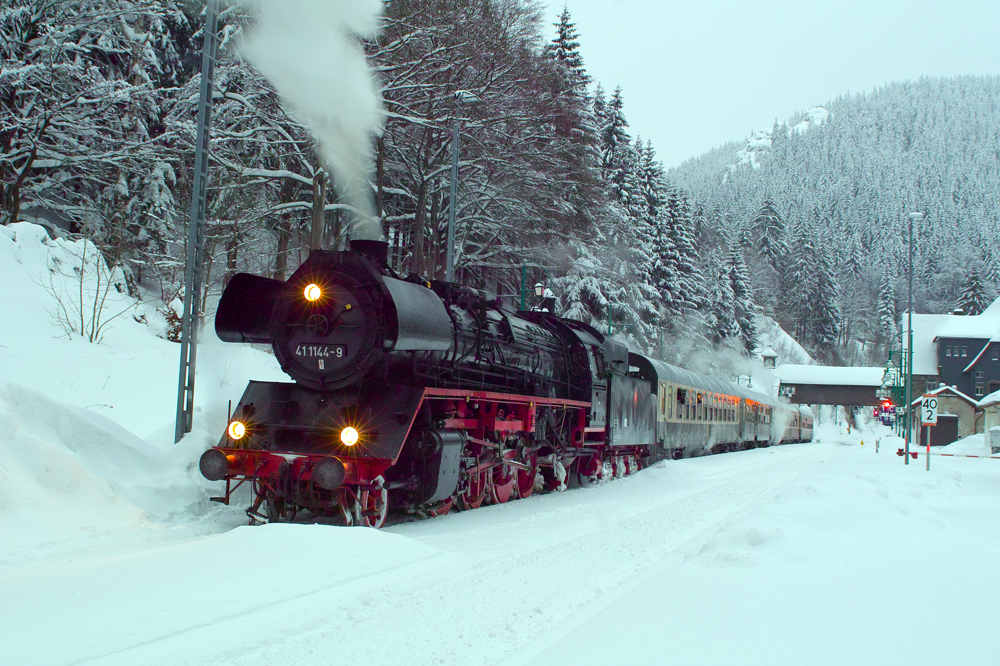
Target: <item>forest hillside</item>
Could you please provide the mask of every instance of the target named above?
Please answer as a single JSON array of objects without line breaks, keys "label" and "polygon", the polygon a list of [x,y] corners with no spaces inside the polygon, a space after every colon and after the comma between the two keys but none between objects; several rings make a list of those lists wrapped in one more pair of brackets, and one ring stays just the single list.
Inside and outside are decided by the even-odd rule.
[{"label": "forest hillside", "polygon": [[953,77],[890,84],[869,93],[843,96],[753,134],[744,142],[728,144],[670,170],[666,177],[692,195],[699,225],[740,246],[748,262],[758,304],[807,346],[854,357],[862,347],[873,362],[906,305],[909,212],[921,211],[926,217],[914,225],[914,295],[917,312],[942,313],[960,309],[972,315],[995,296],[1000,272],[1000,77]]}]

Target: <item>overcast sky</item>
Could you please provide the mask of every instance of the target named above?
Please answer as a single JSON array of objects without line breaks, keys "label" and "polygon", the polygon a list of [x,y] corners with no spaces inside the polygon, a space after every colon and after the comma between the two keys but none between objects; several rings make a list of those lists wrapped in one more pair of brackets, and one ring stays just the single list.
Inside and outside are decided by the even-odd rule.
[{"label": "overcast sky", "polygon": [[728,141],[744,139],[749,133],[846,93],[867,92],[884,83],[914,79],[923,75],[1000,74],[1000,0],[567,0],[545,0],[549,39],[556,34],[552,25],[566,3],[580,34],[581,50],[588,73],[609,92],[620,84],[632,133],[652,140],[658,156],[668,168]]}]

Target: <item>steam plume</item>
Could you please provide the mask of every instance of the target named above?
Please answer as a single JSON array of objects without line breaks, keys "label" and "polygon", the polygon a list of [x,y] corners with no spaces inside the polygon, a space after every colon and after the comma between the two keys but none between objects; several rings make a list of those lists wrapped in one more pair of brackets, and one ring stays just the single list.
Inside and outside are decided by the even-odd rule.
[{"label": "steam plume", "polygon": [[260,21],[243,39],[240,50],[275,87],[288,111],[308,128],[317,142],[320,161],[333,176],[335,190],[359,212],[353,238],[381,239],[381,229],[375,218],[368,176],[372,170],[371,137],[381,132],[383,115],[382,102],[357,37],[372,37],[377,33],[382,7],[382,0],[242,0],[244,4],[257,9]]}]

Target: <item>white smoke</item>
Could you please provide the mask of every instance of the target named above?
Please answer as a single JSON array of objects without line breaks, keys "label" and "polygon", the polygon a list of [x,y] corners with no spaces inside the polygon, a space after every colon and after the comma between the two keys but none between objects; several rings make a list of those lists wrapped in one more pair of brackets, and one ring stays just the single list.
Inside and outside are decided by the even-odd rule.
[{"label": "white smoke", "polygon": [[287,111],[306,126],[317,141],[320,161],[332,175],[336,192],[358,211],[358,222],[352,237],[377,240],[381,238],[381,229],[374,217],[374,208],[368,178],[372,170],[371,138],[382,131],[383,114],[382,101],[357,37],[373,37],[377,33],[383,4],[381,0],[240,0],[257,11],[260,21],[242,40],[240,50],[276,88]]}]

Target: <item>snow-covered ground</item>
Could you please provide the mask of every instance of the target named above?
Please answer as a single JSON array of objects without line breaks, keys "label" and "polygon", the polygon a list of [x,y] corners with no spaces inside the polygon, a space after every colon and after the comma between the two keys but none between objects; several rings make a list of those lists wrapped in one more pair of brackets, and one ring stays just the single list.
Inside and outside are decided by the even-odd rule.
[{"label": "snow-covered ground", "polygon": [[[125,315],[112,323],[101,346],[52,336],[61,330],[45,316],[53,298],[35,279],[68,248],[32,236],[31,228],[20,228],[17,241],[0,234],[0,275],[7,287],[3,309],[26,314],[0,323],[0,664],[505,664],[674,663],[685,664],[997,664],[994,628],[1000,612],[1000,460],[934,457],[926,473],[923,457],[907,466],[894,454],[901,442],[878,429],[841,434],[838,425],[822,425],[816,442],[658,464],[632,477],[602,485],[376,530],[301,524],[246,527],[242,507],[224,507],[207,501],[220,488],[199,476],[196,458],[219,437],[228,400],[239,396],[248,377],[278,378],[281,374],[268,354],[208,341],[199,350],[196,432],[171,445],[178,347],[152,335],[156,329]],[[974,437],[948,449],[978,450]]]}]

